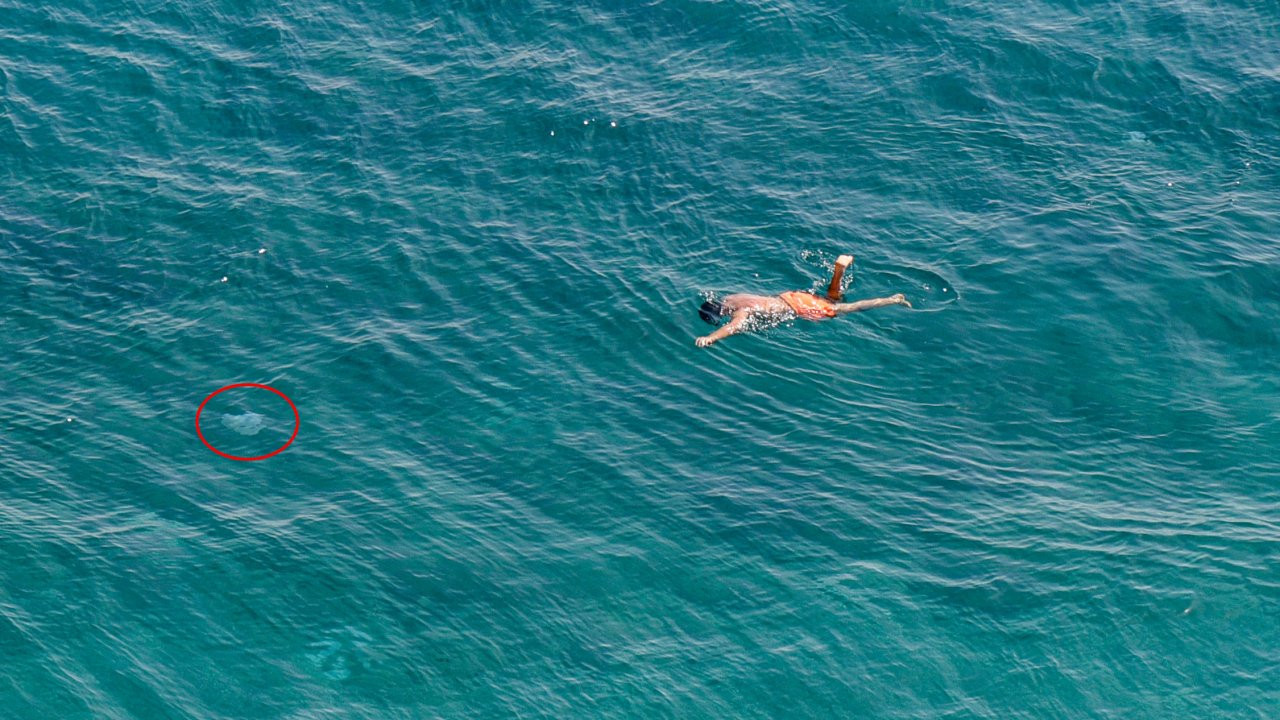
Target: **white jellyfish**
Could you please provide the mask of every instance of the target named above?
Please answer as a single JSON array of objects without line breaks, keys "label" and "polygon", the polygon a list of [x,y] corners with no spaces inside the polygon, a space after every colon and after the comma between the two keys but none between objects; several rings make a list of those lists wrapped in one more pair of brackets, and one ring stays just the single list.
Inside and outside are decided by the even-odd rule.
[{"label": "white jellyfish", "polygon": [[267,427],[264,416],[251,411],[247,411],[239,415],[225,414],[221,417],[222,424],[240,434],[250,436],[255,435]]}]

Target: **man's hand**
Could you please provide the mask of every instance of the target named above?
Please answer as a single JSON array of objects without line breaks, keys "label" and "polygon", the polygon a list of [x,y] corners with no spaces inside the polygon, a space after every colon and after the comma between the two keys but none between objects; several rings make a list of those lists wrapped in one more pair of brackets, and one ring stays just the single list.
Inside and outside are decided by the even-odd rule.
[{"label": "man's hand", "polygon": [[845,255],[841,255],[836,259],[835,264],[840,267],[847,268],[854,262],[854,256],[846,254]]},{"label": "man's hand", "polygon": [[696,338],[695,343],[698,347],[706,347],[720,340],[744,330],[745,328],[744,324],[748,314],[747,310],[737,309],[734,313],[730,322],[711,333],[705,336]]},{"label": "man's hand", "polygon": [[892,296],[891,299],[896,301],[896,303],[904,306],[908,308],[912,308],[911,304],[905,297],[901,292]]}]

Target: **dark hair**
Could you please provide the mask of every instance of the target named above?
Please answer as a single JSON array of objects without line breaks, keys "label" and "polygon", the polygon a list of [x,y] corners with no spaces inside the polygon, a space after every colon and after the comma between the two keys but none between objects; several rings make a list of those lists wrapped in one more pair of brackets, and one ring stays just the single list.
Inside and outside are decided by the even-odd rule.
[{"label": "dark hair", "polygon": [[724,308],[722,304],[713,300],[710,300],[703,303],[700,308],[699,313],[702,320],[712,325],[718,325],[724,313]]}]

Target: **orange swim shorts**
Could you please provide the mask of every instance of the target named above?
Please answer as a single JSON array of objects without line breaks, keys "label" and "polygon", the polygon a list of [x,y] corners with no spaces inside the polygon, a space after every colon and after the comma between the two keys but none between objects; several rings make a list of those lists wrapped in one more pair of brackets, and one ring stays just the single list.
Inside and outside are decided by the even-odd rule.
[{"label": "orange swim shorts", "polygon": [[811,320],[820,320],[835,317],[837,313],[834,304],[826,299],[807,292],[795,291],[782,293],[779,297],[790,306],[799,317]]}]

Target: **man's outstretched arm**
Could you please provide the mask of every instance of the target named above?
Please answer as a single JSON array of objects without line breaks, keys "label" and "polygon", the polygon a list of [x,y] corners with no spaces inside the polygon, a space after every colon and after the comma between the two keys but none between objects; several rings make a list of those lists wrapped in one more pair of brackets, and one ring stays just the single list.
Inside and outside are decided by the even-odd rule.
[{"label": "man's outstretched arm", "polygon": [[742,331],[745,329],[745,322],[749,313],[745,310],[738,310],[733,315],[729,323],[709,334],[696,339],[695,344],[699,347],[706,347],[724,338]]}]

